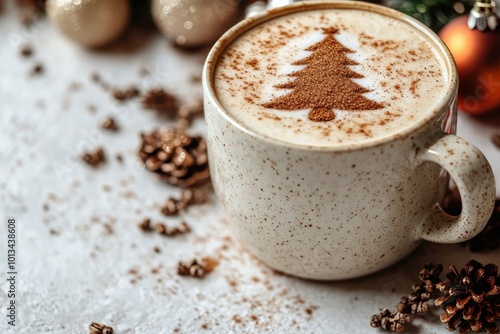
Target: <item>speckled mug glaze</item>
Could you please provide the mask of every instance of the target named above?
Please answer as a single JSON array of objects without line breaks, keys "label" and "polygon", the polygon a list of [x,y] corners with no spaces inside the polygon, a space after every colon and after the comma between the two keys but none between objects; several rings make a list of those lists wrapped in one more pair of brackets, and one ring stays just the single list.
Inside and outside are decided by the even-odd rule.
[{"label": "speckled mug glaze", "polygon": [[[489,163],[478,149],[455,135],[456,113],[457,75],[453,58],[439,38],[423,25],[405,15],[387,8],[360,2],[340,2],[312,1],[292,5],[267,12],[245,20],[227,32],[216,44],[208,56],[203,73],[203,85],[209,161],[213,185],[230,221],[246,247],[272,268],[288,274],[311,279],[328,280],[352,278],[368,274],[388,266],[403,258],[418,246],[422,240],[443,243],[452,243],[464,241],[479,233],[486,223],[493,209],[495,194],[495,182]],[[294,11],[300,11],[306,8],[348,8],[368,10],[405,21],[426,35],[445,60],[450,82],[446,98],[423,120],[389,138],[375,139],[367,143],[356,143],[338,147],[314,147],[287,143],[251,132],[236,122],[221,106],[214,91],[213,78],[218,59],[228,44],[242,33],[264,21]],[[463,204],[462,214],[457,217],[447,216],[437,205],[447,186],[448,178],[443,168],[452,176],[460,191]]]}]

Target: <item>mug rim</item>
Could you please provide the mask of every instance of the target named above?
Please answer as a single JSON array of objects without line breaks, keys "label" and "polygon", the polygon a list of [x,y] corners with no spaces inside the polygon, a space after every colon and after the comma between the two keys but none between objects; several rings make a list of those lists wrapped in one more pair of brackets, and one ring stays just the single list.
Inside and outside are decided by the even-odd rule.
[{"label": "mug rim", "polygon": [[[359,1],[348,1],[344,0],[334,1],[314,0],[312,1],[301,1],[277,8],[266,10],[254,16],[245,19],[236,24],[220,37],[211,49],[205,61],[202,76],[203,98],[209,100],[217,108],[216,112],[222,115],[232,125],[252,137],[274,145],[297,149],[313,150],[335,152],[350,151],[375,147],[409,136],[439,118],[453,102],[458,88],[458,75],[455,61],[449,49],[434,31],[419,21],[399,11],[380,5]],[[214,76],[219,61],[226,48],[235,40],[244,33],[263,23],[288,14],[309,10],[319,10],[321,9],[347,9],[362,10],[379,14],[402,22],[409,25],[430,42],[442,58],[448,75],[446,94],[437,102],[430,113],[410,126],[389,136],[357,142],[327,146],[300,144],[277,139],[254,131],[237,121],[223,106],[220,102],[215,91]]]}]

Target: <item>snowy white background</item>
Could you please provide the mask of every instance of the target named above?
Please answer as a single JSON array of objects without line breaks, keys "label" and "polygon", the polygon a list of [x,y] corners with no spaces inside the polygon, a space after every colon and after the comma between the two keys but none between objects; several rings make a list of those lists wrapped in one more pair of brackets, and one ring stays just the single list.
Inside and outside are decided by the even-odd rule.
[{"label": "snowy white background", "polygon": [[[108,324],[118,333],[378,333],[368,325],[370,316],[384,307],[392,309],[417,280],[416,275],[423,264],[430,261],[460,266],[473,257],[482,262],[500,262],[500,251],[473,255],[463,246],[425,244],[401,263],[368,277],[343,282],[313,282],[280,275],[267,268],[240,246],[214,197],[208,204],[192,208],[180,218],[162,218],[158,209],[168,196],[179,194],[179,189],[158,182],[152,174],[142,169],[136,153],[140,142],[139,132],[170,125],[151,112],[143,111],[137,100],[119,104],[89,78],[92,72],[98,72],[104,80],[119,88],[134,84],[143,90],[160,86],[178,94],[186,101],[200,99],[200,83],[191,79],[200,74],[206,51],[187,53],[174,49],[160,36],[135,33],[126,44],[139,46],[126,51],[116,47],[108,51],[92,52],[82,49],[60,36],[47,21],[38,22],[30,31],[22,27],[9,1],[6,10],[0,16],[0,223],[0,333],[86,333],[92,321]],[[17,321],[15,329],[7,326],[6,241],[6,223],[8,218],[16,218],[18,248]],[[459,115],[459,134],[481,148],[491,162],[496,176],[500,175],[500,150],[491,143],[490,135],[499,129],[500,119],[483,121]],[[176,273],[176,262],[198,256],[214,256],[220,260],[219,268],[202,280],[180,277]],[[184,219],[194,229],[190,234],[166,239],[154,233],[147,234],[137,229],[137,224],[144,216],[172,224]],[[439,309],[424,319],[416,319],[408,329],[409,333],[448,333],[438,320]],[[102,145],[108,157],[108,163],[96,170],[80,163],[78,153]],[[97,126],[103,117],[113,115],[122,129],[117,133],[105,133]],[[30,59],[18,55],[22,43],[31,43],[35,52]],[[31,78],[28,73],[37,62],[43,63],[45,73]],[[199,119],[192,132],[204,133],[204,122]],[[151,76],[142,77],[139,70],[145,66],[150,69]],[[114,158],[119,152],[125,158],[122,165]]]}]

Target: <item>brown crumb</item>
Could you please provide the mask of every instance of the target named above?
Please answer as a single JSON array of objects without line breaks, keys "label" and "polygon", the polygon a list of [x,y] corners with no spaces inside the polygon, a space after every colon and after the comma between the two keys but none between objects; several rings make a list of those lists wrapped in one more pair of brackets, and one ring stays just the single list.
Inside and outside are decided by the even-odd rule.
[{"label": "brown crumb", "polygon": [[204,258],[200,259],[194,259],[190,261],[186,262],[178,262],[178,274],[182,276],[189,276],[197,278],[203,278],[207,274],[213,271],[218,264],[217,260],[210,258]]},{"label": "brown crumb", "polygon": [[161,249],[157,246],[156,245],[153,249],[154,252],[157,253],[161,253]]},{"label": "brown crumb", "polygon": [[123,163],[123,159],[124,160],[122,155],[118,153],[117,155],[116,153],[116,157],[115,155],[117,161],[121,164]]},{"label": "brown crumb", "polygon": [[92,72],[90,76],[91,79],[94,83],[99,85],[105,91],[109,91],[110,89],[110,84],[103,80],[99,73],[95,72]]},{"label": "brown crumb", "polygon": [[26,58],[31,57],[33,54],[33,50],[32,46],[28,44],[25,44],[21,46],[20,52],[21,56],[25,57]]},{"label": "brown crumb", "polygon": [[111,225],[108,224],[104,224],[103,226],[105,233],[105,234],[110,235],[114,233],[114,231]]},{"label": "brown crumb", "polygon": [[117,124],[113,117],[107,117],[102,120],[100,125],[102,129],[115,132],[119,129]]},{"label": "brown crumb", "polygon": [[380,313],[372,316],[370,323],[371,327],[375,328],[379,328],[391,331],[398,332],[404,332],[406,324],[410,323],[411,319],[408,314],[404,314],[396,310],[391,313],[388,309],[385,309]]},{"label": "brown crumb", "polygon": [[142,231],[149,232],[153,230],[151,226],[151,220],[149,218],[145,218],[140,222],[138,226]]},{"label": "brown crumb", "polygon": [[143,95],[142,100],[142,104],[145,109],[154,110],[160,115],[165,116],[169,118],[174,118],[176,111],[178,107],[178,101],[176,97],[168,92],[161,88],[153,89],[148,91]]},{"label": "brown crumb", "polygon": [[251,315],[250,316],[250,320],[254,321],[257,325],[259,322],[259,320],[257,316],[253,314]]},{"label": "brown crumb", "polygon": [[90,166],[94,167],[98,167],[100,165],[105,162],[105,156],[104,152],[102,148],[98,148],[94,151],[90,152],[86,152],[81,156],[82,160]]},{"label": "brown crumb", "polygon": [[102,81],[100,74],[96,72],[92,72],[90,76],[92,81],[95,83],[101,83]]},{"label": "brown crumb", "polygon": [[94,322],[93,321],[89,327],[89,331],[90,330],[89,334],[113,334],[114,332],[113,328],[112,327],[101,324]]},{"label": "brown crumb", "polygon": [[132,86],[125,89],[114,89],[112,92],[114,98],[119,101],[123,102],[137,97],[140,95],[140,91],[137,87],[133,86]]},{"label": "brown crumb", "polygon": [[192,230],[190,229],[189,225],[185,222],[181,222],[178,226],[170,227],[166,226],[165,224],[161,223],[156,224],[155,229],[157,233],[166,236],[174,236],[186,233]]},{"label": "brown crumb", "polygon": [[30,76],[37,76],[43,74],[44,70],[44,68],[42,64],[40,63],[36,63],[29,72]]},{"label": "brown crumb", "polygon": [[204,204],[208,201],[208,197],[205,192],[198,188],[189,188],[183,190],[180,198],[178,199],[171,197],[168,198],[165,204],[161,209],[162,214],[166,216],[174,216],[185,210],[192,205]]}]

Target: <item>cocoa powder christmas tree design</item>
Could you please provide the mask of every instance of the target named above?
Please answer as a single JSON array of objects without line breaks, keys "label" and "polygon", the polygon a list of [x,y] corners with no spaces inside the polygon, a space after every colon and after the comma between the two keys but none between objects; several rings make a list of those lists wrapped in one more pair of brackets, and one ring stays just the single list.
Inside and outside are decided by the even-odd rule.
[{"label": "cocoa powder christmas tree design", "polygon": [[342,45],[335,37],[339,30],[334,27],[322,29],[325,36],[323,40],[306,49],[314,53],[301,60],[292,63],[292,65],[306,65],[303,69],[293,72],[289,76],[297,79],[274,87],[280,89],[293,89],[293,91],[261,105],[263,107],[281,110],[292,110],[311,109],[307,118],[313,121],[329,121],[335,118],[334,109],[351,111],[362,110],[374,110],[384,108],[383,104],[371,100],[362,95],[370,91],[354,82],[352,79],[364,78],[364,76],[351,70],[348,66],[360,64],[347,57],[347,53],[354,53],[354,51]]}]

